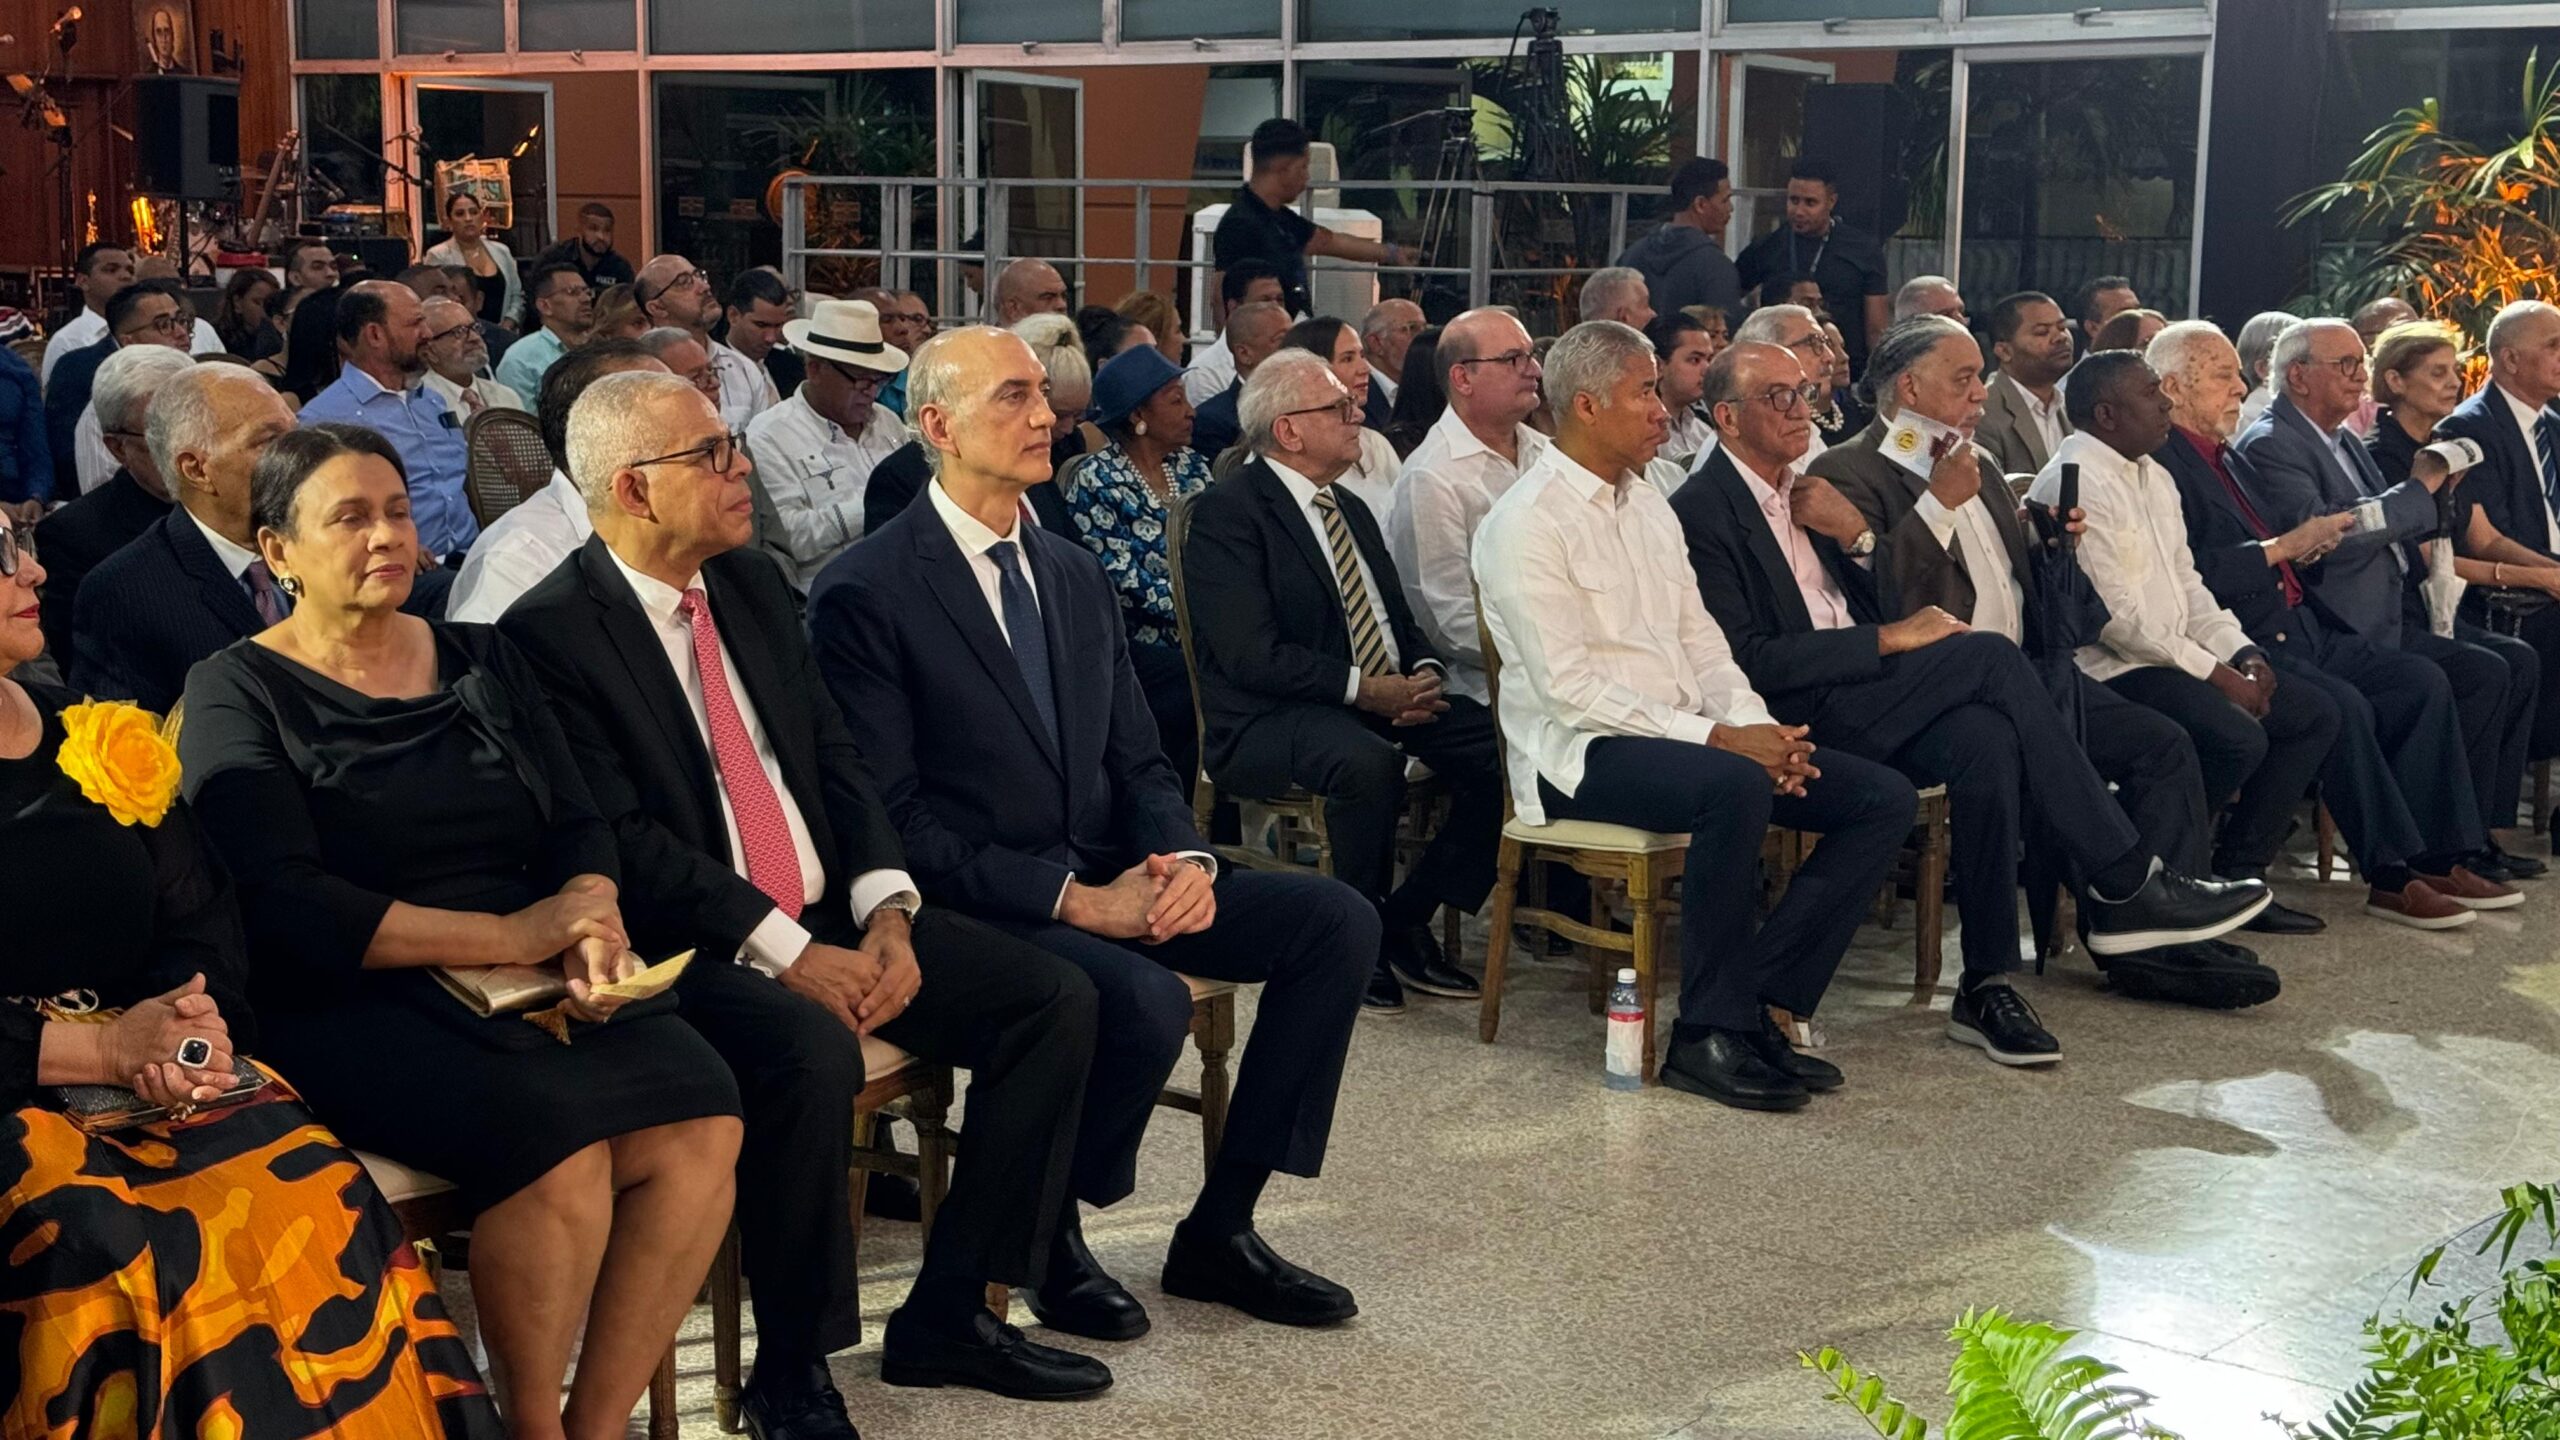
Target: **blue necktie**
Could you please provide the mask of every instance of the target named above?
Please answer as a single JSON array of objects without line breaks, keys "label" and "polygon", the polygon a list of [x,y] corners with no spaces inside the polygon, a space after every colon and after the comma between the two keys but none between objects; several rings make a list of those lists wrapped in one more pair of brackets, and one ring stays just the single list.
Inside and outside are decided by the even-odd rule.
[{"label": "blue necktie", "polygon": [[2538,416],[2536,426],[2539,441],[2541,480],[2546,499],[2556,513],[2560,513],[2560,418],[2547,411]]},{"label": "blue necktie", "polygon": [[1038,608],[1020,569],[1016,541],[1001,541],[986,550],[999,569],[999,591],[1002,614],[1010,645],[1034,704],[1054,746],[1059,740],[1049,652]]}]

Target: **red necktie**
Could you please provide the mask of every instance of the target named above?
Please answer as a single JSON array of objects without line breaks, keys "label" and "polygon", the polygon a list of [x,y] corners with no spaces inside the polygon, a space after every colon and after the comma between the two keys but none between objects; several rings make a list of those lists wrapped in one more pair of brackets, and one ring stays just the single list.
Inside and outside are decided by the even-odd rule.
[{"label": "red necktie", "polygon": [[678,607],[690,625],[716,767],[734,812],[750,882],[773,899],[786,916],[796,920],[805,905],[801,867],[778,796],[762,764],[735,701],[721,655],[718,631],[701,588],[686,589]]},{"label": "red necktie", "polygon": [[[2206,455],[2211,468],[2239,509],[2253,534],[2262,541],[2273,538],[2273,534],[2227,468],[2228,445],[2218,445]],[[2279,562],[2278,569],[2281,583],[2289,606],[2300,607],[2304,592],[2296,571],[2290,562]]]},{"label": "red necktie", "polygon": [[461,388],[461,394],[468,412],[472,415],[477,415],[485,408],[487,401],[476,389],[476,385]]}]

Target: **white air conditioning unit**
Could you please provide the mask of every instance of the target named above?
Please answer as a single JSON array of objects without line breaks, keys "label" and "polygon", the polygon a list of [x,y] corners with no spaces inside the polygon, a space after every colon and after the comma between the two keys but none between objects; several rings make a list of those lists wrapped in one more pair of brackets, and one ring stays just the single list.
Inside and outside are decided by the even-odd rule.
[{"label": "white air conditioning unit", "polygon": [[[1314,141],[1309,146],[1310,199],[1314,221],[1329,231],[1375,241],[1383,238],[1383,221],[1371,211],[1341,208],[1339,160],[1333,145]],[[1316,314],[1339,316],[1355,324],[1377,302],[1376,272],[1370,267],[1319,256],[1309,261],[1309,298]],[[1201,346],[1216,342],[1219,329],[1202,323],[1216,310],[1211,270],[1191,269],[1189,314],[1196,319],[1191,341]],[[1195,213],[1191,219],[1191,258],[1204,264],[1214,261],[1214,232],[1228,205],[1222,202]],[[1241,148],[1239,181],[1251,174],[1250,142]]]}]

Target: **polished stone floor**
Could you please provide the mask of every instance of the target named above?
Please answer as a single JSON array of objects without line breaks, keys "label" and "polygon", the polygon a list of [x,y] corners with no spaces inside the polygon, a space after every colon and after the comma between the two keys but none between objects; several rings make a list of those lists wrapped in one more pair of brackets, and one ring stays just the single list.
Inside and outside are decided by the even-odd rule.
[{"label": "polished stone floor", "polygon": [[[2255,1011],[2214,1015],[2113,998],[2077,952],[2023,984],[2066,1047],[2066,1062],[2042,1073],[2004,1070],[1941,1038],[1946,993],[1925,1011],[1910,1004],[1910,928],[1865,930],[1820,1019],[1850,1087],[1793,1116],[1742,1115],[1668,1089],[1613,1094],[1600,1085],[1602,1038],[1573,970],[1516,964],[1499,1045],[1478,1044],[1473,1006],[1418,1000],[1406,1016],[1361,1024],[1325,1178],[1274,1182],[1261,1222],[1276,1247],[1356,1287],[1364,1314],[1334,1333],[1290,1332],[1161,1295],[1155,1278],[1164,1240],[1201,1173],[1195,1122],[1160,1111],[1138,1196],[1087,1223],[1093,1247],[1154,1311],[1155,1333],[1129,1346],[1085,1345],[1116,1367],[1117,1388],[1082,1405],[1035,1408],[969,1392],[892,1391],[876,1382],[878,1323],[913,1273],[914,1227],[881,1224],[866,1243],[868,1344],[835,1362],[856,1417],[871,1440],[1408,1437],[1676,1437],[1687,1440],[1808,1440],[1868,1433],[1798,1366],[1797,1351],[1833,1343],[1939,1419],[1948,1326],[1967,1306],[2000,1306],[2086,1330],[2086,1343],[2160,1398],[2153,1418],[2193,1440],[2279,1436],[2267,1413],[2307,1418],[2356,1373],[2361,1317],[2392,1298],[2415,1255],[2487,1214],[2503,1184],[2560,1177],[2560,959],[2551,940],[2560,878],[2538,885],[2530,903],[2449,936],[2420,935],[2360,917],[2361,888],[2291,879],[2282,894],[2332,921],[2326,936],[2260,945],[2286,979],[2283,997]],[[684,1434],[711,1436],[707,1311],[695,1311],[682,1352]]]}]

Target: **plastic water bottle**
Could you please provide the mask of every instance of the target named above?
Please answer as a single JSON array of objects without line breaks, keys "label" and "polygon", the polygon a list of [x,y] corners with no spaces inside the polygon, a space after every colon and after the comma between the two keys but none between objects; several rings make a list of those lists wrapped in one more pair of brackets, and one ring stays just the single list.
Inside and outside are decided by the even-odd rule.
[{"label": "plastic water bottle", "polygon": [[1608,1089],[1634,1091],[1643,1088],[1642,1058],[1645,1016],[1643,1000],[1637,989],[1637,972],[1632,968],[1619,968],[1608,998],[1604,1082]]}]

